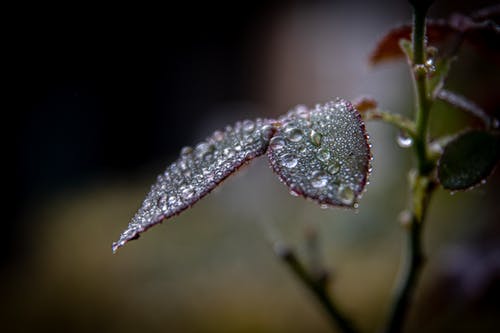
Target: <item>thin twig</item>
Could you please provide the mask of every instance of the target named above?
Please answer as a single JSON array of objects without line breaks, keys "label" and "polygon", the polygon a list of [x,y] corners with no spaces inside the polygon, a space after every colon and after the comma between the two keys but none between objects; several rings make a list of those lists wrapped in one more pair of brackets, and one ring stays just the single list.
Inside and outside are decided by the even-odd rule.
[{"label": "thin twig", "polygon": [[340,328],[343,333],[358,333],[351,322],[341,312],[331,298],[327,289],[327,285],[324,281],[324,279],[316,279],[306,270],[304,266],[299,260],[293,251],[289,248],[281,246],[276,246],[275,251],[280,258],[284,261],[291,270],[307,288],[316,298],[323,307],[328,315],[333,326]]},{"label": "thin twig", "polygon": [[389,124],[393,125],[413,138],[415,135],[415,125],[413,121],[401,115],[385,111],[378,109],[374,109],[362,113],[362,116],[365,121],[378,120],[382,121]]}]

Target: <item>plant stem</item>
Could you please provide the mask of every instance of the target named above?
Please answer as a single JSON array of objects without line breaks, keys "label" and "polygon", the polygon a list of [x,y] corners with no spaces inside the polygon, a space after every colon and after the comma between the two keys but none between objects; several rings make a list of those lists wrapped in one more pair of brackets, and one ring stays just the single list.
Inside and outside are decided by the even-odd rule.
[{"label": "plant stem", "polygon": [[391,309],[385,332],[390,333],[401,332],[416,285],[419,276],[424,262],[424,256],[422,246],[422,232],[427,209],[435,184],[430,178],[430,174],[435,167],[435,162],[428,157],[428,139],[427,135],[428,123],[431,101],[427,89],[427,71],[425,66],[426,54],[425,35],[426,15],[428,6],[419,4],[415,1],[414,6],[412,44],[413,51],[412,64],[412,69],[415,91],[416,106],[414,146],[417,164],[417,170],[411,182],[411,193],[412,197],[410,206],[411,218],[407,226],[403,261],[395,294],[392,302]]},{"label": "plant stem", "polygon": [[365,121],[375,120],[379,120],[389,124],[393,125],[399,129],[412,137],[415,137],[415,126],[412,120],[408,119],[401,115],[377,109],[373,109],[362,113],[362,116]]},{"label": "plant stem", "polygon": [[422,231],[428,205],[435,185],[427,176],[417,175],[412,182],[412,191],[411,218],[405,232],[405,238],[406,246],[404,250],[404,261],[400,273],[398,285],[396,287],[388,323],[385,332],[388,333],[402,332],[404,322],[415,286],[425,260],[422,247]]},{"label": "plant stem", "polygon": [[324,283],[324,279],[317,279],[313,278],[298,259],[291,249],[282,249],[277,253],[301,281],[312,293],[316,297],[327,313],[333,326],[336,328],[340,328],[343,333],[356,333],[357,331],[352,324],[340,311],[332,300],[328,292],[326,283]]},{"label": "plant stem", "polygon": [[415,132],[415,151],[417,156],[418,169],[421,174],[427,174],[430,170],[430,164],[427,157],[427,132],[430,107],[430,101],[427,89],[426,75],[427,71],[425,67],[425,55],[426,43],[425,32],[427,7],[422,7],[414,6],[412,43],[413,47],[413,66],[412,70],[414,82],[416,99],[416,114],[415,121],[416,125]]}]

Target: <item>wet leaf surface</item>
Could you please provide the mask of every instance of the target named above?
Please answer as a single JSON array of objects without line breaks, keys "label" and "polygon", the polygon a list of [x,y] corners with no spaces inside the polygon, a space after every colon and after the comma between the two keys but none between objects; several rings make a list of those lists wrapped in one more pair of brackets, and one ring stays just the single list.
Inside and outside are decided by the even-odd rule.
[{"label": "wet leaf surface", "polygon": [[470,188],[484,181],[491,173],[500,158],[500,140],[499,135],[483,131],[471,131],[463,134],[454,139],[446,146],[438,164],[438,177],[441,184],[445,189],[452,190],[462,190]]}]

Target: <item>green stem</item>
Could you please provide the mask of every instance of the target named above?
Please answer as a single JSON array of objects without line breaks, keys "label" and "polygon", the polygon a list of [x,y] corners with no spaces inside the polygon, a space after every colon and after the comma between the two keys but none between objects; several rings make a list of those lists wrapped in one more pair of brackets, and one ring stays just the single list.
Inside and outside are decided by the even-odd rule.
[{"label": "green stem", "polygon": [[427,209],[435,184],[431,179],[431,173],[435,166],[435,162],[428,157],[428,124],[431,101],[427,89],[427,71],[425,65],[426,56],[425,31],[427,6],[415,3],[414,8],[412,43],[413,55],[411,63],[415,90],[416,104],[414,148],[417,164],[417,170],[411,182],[411,218],[406,229],[406,244],[403,256],[403,262],[399,277],[399,282],[395,291],[385,332],[394,333],[402,331],[415,288],[424,262],[424,256],[422,246],[422,232]]},{"label": "green stem", "polygon": [[415,125],[412,120],[408,119],[401,115],[377,109],[373,109],[375,110],[370,110],[362,113],[363,119],[366,121],[375,120],[379,120],[389,124],[393,125],[399,129],[412,137],[415,137]]},{"label": "green stem", "polygon": [[415,180],[413,180],[412,185],[411,219],[406,227],[406,246],[404,250],[404,263],[400,271],[399,282],[396,288],[388,323],[385,332],[388,333],[394,333],[401,332],[416,284],[418,278],[424,263],[424,256],[422,246],[422,234],[427,208],[435,186],[435,184],[426,176],[417,175]]},{"label": "green stem", "polygon": [[429,113],[431,104],[427,89],[427,71],[425,65],[425,24],[425,20],[427,8],[419,8],[415,7],[413,18],[413,32],[412,36],[413,54],[413,66],[412,71],[413,75],[416,99],[415,142],[415,150],[417,157],[418,165],[418,169],[421,174],[427,174],[431,168],[427,155],[427,134]]},{"label": "green stem", "polygon": [[277,253],[301,281],[312,293],[317,299],[323,307],[331,320],[332,325],[336,328],[340,328],[343,333],[356,333],[357,331],[352,324],[340,311],[332,300],[327,290],[327,285],[324,281],[324,279],[317,279],[313,278],[290,249],[282,249]]}]

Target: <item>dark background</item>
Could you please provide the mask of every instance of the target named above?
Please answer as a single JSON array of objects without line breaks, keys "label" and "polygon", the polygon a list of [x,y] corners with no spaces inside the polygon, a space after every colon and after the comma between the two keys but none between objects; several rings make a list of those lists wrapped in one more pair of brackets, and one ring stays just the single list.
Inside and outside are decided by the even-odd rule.
[{"label": "dark background", "polygon": [[[366,18],[373,14],[380,30],[372,36],[380,36],[387,27],[410,20],[410,7],[403,1],[383,2],[385,7],[366,1],[240,1],[232,3],[206,2],[200,3],[188,2],[149,7],[142,4],[95,5],[85,2],[61,5],[23,6],[6,10],[6,54],[8,107],[3,110],[7,150],[13,149],[12,157],[5,162],[12,171],[6,174],[9,201],[2,227],[1,258],[3,275],[12,294],[3,305],[18,315],[25,312],[34,325],[21,326],[37,331],[52,330],[54,321],[67,323],[61,327],[73,329],[78,320],[69,315],[44,319],[32,314],[46,301],[32,301],[31,311],[22,306],[12,307],[12,299],[17,299],[17,277],[30,275],[28,267],[39,260],[32,255],[45,243],[35,241],[53,218],[41,218],[49,207],[58,215],[66,197],[78,201],[78,193],[109,186],[109,183],[132,184],[137,190],[133,198],[140,198],[157,172],[173,159],[183,145],[195,143],[223,124],[248,117],[275,117],[297,103],[313,104],[327,97],[306,91],[313,89],[306,80],[294,91],[279,95],[274,70],[277,55],[272,53],[277,23],[298,13],[310,11],[340,13],[346,21],[363,30]],[[431,12],[434,16],[447,15],[453,10],[467,12],[491,1],[437,1]],[[132,201],[131,211],[105,231],[101,236],[111,244],[139,202]],[[411,90],[406,89],[395,98],[387,97],[389,105],[407,104]],[[479,102],[498,113],[498,103],[485,94]],[[346,36],[356,42],[359,32],[338,31],[339,35]],[[66,237],[62,231],[47,238],[53,243]],[[263,326],[256,331],[280,331],[276,326]],[[494,220],[498,215],[493,211],[484,214],[487,221]],[[468,84],[457,75],[456,87]],[[181,329],[199,331],[204,329],[180,325]],[[474,72],[481,66],[473,63],[467,70]],[[372,95],[372,84],[361,87]],[[405,180],[403,175],[393,183],[402,184]],[[120,326],[104,325],[108,331]],[[58,310],[65,302],[56,300]],[[96,209],[91,206],[78,212]],[[341,94],[333,90],[329,96]],[[356,97],[354,92],[346,98]]]}]

